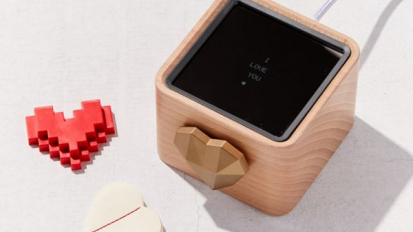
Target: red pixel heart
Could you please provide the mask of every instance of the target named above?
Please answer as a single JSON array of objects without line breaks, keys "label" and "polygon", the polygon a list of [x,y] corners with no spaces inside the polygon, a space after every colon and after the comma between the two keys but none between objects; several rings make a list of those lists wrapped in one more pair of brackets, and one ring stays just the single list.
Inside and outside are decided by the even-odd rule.
[{"label": "red pixel heart", "polygon": [[26,117],[26,123],[27,127],[28,139],[30,145],[38,145],[40,151],[48,151],[51,158],[60,158],[61,164],[70,164],[72,170],[82,169],[81,162],[90,160],[90,153],[98,151],[97,143],[106,143],[106,134],[114,134],[115,130],[111,107],[106,105],[102,107],[99,100],[82,101],[82,109],[73,111],[73,118],[65,119],[63,112],[55,113],[52,106],[35,108],[35,115]]}]

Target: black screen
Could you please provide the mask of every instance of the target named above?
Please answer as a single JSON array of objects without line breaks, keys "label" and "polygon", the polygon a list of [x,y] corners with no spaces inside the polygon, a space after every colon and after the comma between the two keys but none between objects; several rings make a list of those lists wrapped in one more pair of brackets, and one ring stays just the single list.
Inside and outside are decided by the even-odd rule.
[{"label": "black screen", "polygon": [[338,62],[342,54],[327,47],[313,38],[281,21],[244,4],[236,4],[219,24],[176,76],[171,80],[172,86],[223,112],[230,116],[235,116],[239,122],[247,126],[259,128],[263,131],[280,138],[296,119]]}]

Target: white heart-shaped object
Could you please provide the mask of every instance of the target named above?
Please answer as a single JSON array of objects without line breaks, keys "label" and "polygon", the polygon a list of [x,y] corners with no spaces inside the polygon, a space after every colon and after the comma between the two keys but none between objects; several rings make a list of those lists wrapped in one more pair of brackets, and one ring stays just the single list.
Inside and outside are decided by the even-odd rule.
[{"label": "white heart-shaped object", "polygon": [[162,232],[163,230],[162,224],[157,214],[152,210],[145,207],[141,193],[131,184],[115,182],[102,189],[98,194],[93,203],[89,214],[86,221],[86,232]]}]

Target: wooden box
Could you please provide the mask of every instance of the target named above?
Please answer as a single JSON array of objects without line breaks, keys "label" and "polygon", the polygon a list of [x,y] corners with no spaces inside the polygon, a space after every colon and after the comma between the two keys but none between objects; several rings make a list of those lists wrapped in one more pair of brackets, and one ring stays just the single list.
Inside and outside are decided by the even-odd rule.
[{"label": "wooden box", "polygon": [[350,51],[348,58],[287,139],[283,141],[275,141],[208,107],[193,100],[169,87],[166,80],[184,58],[190,50],[224,8],[233,1],[227,0],[216,0],[171,56],[161,68],[156,77],[157,127],[158,143],[158,152],[161,159],[166,163],[198,179],[199,177],[188,164],[174,144],[175,135],[178,129],[183,126],[191,126],[196,127],[212,138],[226,140],[244,154],[249,170],[235,185],[221,189],[225,193],[268,214],[275,215],[282,215],[288,213],[295,207],[346,136],[353,125],[356,95],[358,69],[359,49],[356,43],[346,36],[299,14],[268,0],[252,0],[253,3],[265,8],[293,21],[299,27],[309,29],[347,45]]}]

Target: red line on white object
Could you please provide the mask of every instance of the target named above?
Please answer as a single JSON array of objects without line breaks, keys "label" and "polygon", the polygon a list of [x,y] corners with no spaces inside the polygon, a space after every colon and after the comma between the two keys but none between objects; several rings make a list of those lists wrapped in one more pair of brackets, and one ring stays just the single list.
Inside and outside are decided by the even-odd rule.
[{"label": "red line on white object", "polygon": [[139,210],[142,207],[138,207],[138,208],[120,217],[115,220],[111,221],[113,222],[108,223],[105,225],[97,229],[92,231],[92,232],[96,232],[101,230],[115,223],[120,220],[121,220],[126,217],[135,212]]}]

